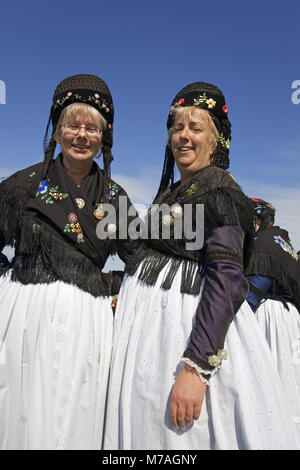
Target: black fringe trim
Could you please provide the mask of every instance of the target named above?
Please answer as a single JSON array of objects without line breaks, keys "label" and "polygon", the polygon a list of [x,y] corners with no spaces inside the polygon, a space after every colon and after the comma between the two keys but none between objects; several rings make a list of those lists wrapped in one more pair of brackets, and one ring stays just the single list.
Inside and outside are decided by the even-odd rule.
[{"label": "black fringe trim", "polygon": [[17,215],[17,209],[15,203],[15,195],[7,191],[5,188],[4,182],[0,187],[0,225],[2,234],[6,245],[14,246],[15,235],[16,231]]},{"label": "black fringe trim", "polygon": [[179,258],[173,258],[172,261],[172,268],[168,270],[168,272],[161,286],[164,289],[170,290],[168,289],[170,289],[176,274],[180,266],[182,260]]},{"label": "black fringe trim", "polygon": [[60,238],[51,232],[48,227],[38,224],[26,223],[26,230],[22,230],[22,236],[16,248],[16,254],[11,263],[12,274],[10,279],[26,284],[51,283],[60,280],[68,284],[72,284],[96,297],[102,296],[106,297],[110,295],[111,275],[101,272],[101,269],[69,243]]},{"label": "black fringe trim", "polygon": [[202,276],[200,273],[200,268],[203,271],[197,262],[190,260],[184,259],[183,262],[182,272],[181,287],[181,293],[187,293],[193,295],[199,295],[201,288],[202,280]]},{"label": "black fringe trim", "polygon": [[[208,221],[212,221],[216,226],[233,225],[239,225],[245,234],[243,253],[243,266],[245,270],[249,263],[253,246],[253,238],[254,234],[253,221],[253,207],[250,201],[244,194],[236,183],[233,180],[234,187],[218,187],[212,190],[210,184],[205,185],[192,195],[187,196],[185,190],[182,197],[180,191],[176,189],[160,201],[160,203],[166,203],[170,206],[181,200],[181,204],[204,204],[205,220],[205,225]],[[182,243],[178,240],[178,250]],[[227,175],[226,179],[231,178]]]},{"label": "black fringe trim", "polygon": [[[263,276],[273,277],[284,289],[287,295],[281,296],[276,296],[276,300],[279,300],[285,303],[287,300],[294,304],[300,313],[300,293],[298,290],[297,280],[293,279],[285,273],[279,260],[279,259],[271,254],[261,253],[253,253],[248,267],[245,273],[247,276],[259,274]],[[274,296],[270,297],[267,293],[264,298],[275,298]]]},{"label": "black fringe trim", "polygon": [[160,273],[165,266],[169,264],[167,272],[161,284],[161,288],[169,290],[171,287],[176,274],[180,266],[182,266],[181,293],[185,293],[193,295],[199,295],[201,287],[203,276],[201,272],[201,266],[198,262],[182,258],[170,256],[157,251],[152,250],[151,248],[142,246],[127,264],[126,269],[127,274],[134,275],[140,266],[141,268],[138,277],[139,280],[150,285],[154,285]]}]

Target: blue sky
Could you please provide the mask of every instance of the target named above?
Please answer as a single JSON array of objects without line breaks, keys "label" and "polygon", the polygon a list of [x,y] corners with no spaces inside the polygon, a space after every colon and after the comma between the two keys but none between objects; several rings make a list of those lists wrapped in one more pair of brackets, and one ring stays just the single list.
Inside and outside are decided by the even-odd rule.
[{"label": "blue sky", "polygon": [[88,1],[10,1],[0,6],[0,78],[6,85],[6,104],[0,104],[0,177],[42,160],[42,142],[53,92],[58,82],[69,75],[79,73],[94,73],[105,79],[112,92],[115,108],[113,177],[126,188],[134,202],[149,203],[157,188],[162,166],[166,136],[166,120],[170,103],[179,89],[193,81],[206,81],[216,84],[224,91],[232,124],[231,171],[248,195],[267,199],[277,207],[277,222],[288,229],[296,250],[300,249],[299,179],[300,175],[300,104],[292,104],[292,83],[300,78],[299,60],[300,56],[300,3],[293,1],[262,1],[242,2],[238,1],[164,0],[148,2],[132,0]]}]

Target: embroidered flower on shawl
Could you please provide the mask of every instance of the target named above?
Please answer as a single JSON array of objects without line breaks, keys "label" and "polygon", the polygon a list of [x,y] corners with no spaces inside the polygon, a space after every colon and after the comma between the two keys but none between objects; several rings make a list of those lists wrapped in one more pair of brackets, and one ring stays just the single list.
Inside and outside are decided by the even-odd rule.
[{"label": "embroidered flower on shawl", "polygon": [[61,200],[69,196],[67,195],[69,194],[63,193],[58,192],[58,187],[55,188],[53,188],[49,189],[48,193],[49,197],[53,198],[55,200]]},{"label": "embroidered flower on shawl", "polygon": [[77,234],[77,243],[81,243],[85,242],[80,223],[78,222],[78,218],[76,214],[75,213],[71,213],[68,215],[68,219],[69,223],[65,225],[64,229],[64,233],[68,233],[72,232]]},{"label": "embroidered flower on shawl", "polygon": [[50,188],[45,180],[41,180],[39,184],[39,186],[37,190],[36,195],[37,196],[41,195],[41,200],[45,200],[46,204],[53,204],[55,201],[64,199],[69,196],[67,193],[63,193],[59,192],[58,187],[58,186]]},{"label": "embroidered flower on shawl", "polygon": [[38,187],[36,195],[41,194],[43,194],[48,191],[48,186],[45,180],[41,180]]},{"label": "embroidered flower on shawl", "polygon": [[187,190],[186,189],[187,194],[191,196],[192,195],[195,193],[198,187],[196,183],[192,183],[194,184],[191,184]]},{"label": "embroidered flower on shawl", "polygon": [[119,189],[117,185],[115,183],[113,184],[110,183],[108,187],[108,190],[106,195],[106,199],[110,201],[111,200],[115,198],[119,191]]},{"label": "embroidered flower on shawl", "polygon": [[291,257],[297,261],[298,261],[298,256],[297,254],[290,243],[290,241],[286,242],[281,236],[275,236],[274,234],[274,242],[280,245],[281,248],[290,255],[293,256]]},{"label": "embroidered flower on shawl", "polygon": [[76,223],[78,220],[78,218],[76,214],[75,213],[71,213],[68,215],[68,219],[70,223]]}]

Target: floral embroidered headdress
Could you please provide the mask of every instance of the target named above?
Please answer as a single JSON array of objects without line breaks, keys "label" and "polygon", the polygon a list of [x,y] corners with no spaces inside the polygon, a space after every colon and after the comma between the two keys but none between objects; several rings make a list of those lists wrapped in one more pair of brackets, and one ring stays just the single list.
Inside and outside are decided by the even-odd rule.
[{"label": "floral embroidered headdress", "polygon": [[85,103],[94,107],[103,117],[107,121],[109,131],[107,137],[111,137],[107,140],[112,146],[112,128],[114,115],[114,111],[112,97],[108,87],[104,81],[101,78],[94,75],[86,74],[80,74],[68,77],[58,84],[53,95],[53,103],[50,115],[51,115],[52,125],[55,128],[62,110],[69,105],[76,102]]},{"label": "floral embroidered headdress", "polygon": [[[106,83],[100,77],[89,74],[78,74],[66,78],[59,83],[56,88],[53,95],[53,100],[44,140],[44,147],[45,155],[43,173],[39,179],[45,179],[49,168],[50,163],[54,155],[56,145],[55,134],[60,115],[63,109],[76,102],[88,104],[96,109],[106,121],[107,125],[102,137],[103,141],[103,154],[105,182],[104,187],[104,194],[106,194],[110,177],[110,165],[113,158],[111,151],[113,143],[113,132],[114,110],[112,97],[109,89]],[[51,133],[49,130],[52,124]]]},{"label": "floral embroidered headdress", "polygon": [[109,89],[106,83],[100,77],[89,74],[78,74],[66,78],[59,83],[54,91],[52,104],[48,121],[44,138],[44,163],[40,170],[32,176],[28,189],[19,207],[19,212],[22,213],[27,200],[31,198],[35,198],[37,189],[41,181],[45,181],[47,177],[52,160],[54,156],[56,145],[55,134],[60,115],[63,109],[75,102],[88,104],[95,108],[107,122],[107,126],[102,135],[102,141],[103,145],[102,149],[104,166],[104,175],[103,196],[104,200],[110,186],[110,165],[113,158],[111,151],[113,143],[113,132],[114,110],[112,97]]},{"label": "floral embroidered headdress", "polygon": [[[175,97],[172,102],[169,113],[167,123],[168,130],[173,126],[176,114],[176,110],[180,107],[192,106],[206,110],[210,115],[219,133],[219,139],[212,158],[212,164],[226,170],[229,166],[229,145],[231,138],[231,124],[228,118],[228,110],[223,93],[214,85],[202,82],[195,82],[184,87]],[[168,187],[169,184],[173,182],[174,172],[174,158],[171,149],[167,145],[163,173],[160,186],[159,193]]]}]

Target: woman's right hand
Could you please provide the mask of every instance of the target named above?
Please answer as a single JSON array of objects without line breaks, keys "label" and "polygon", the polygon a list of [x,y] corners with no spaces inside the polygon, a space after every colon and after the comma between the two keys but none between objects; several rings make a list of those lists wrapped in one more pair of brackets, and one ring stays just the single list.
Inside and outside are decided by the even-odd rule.
[{"label": "woman's right hand", "polygon": [[195,369],[190,366],[185,365],[178,375],[172,388],[170,406],[170,416],[172,424],[176,430],[179,427],[185,429],[186,425],[199,418],[207,385],[202,382]]}]

